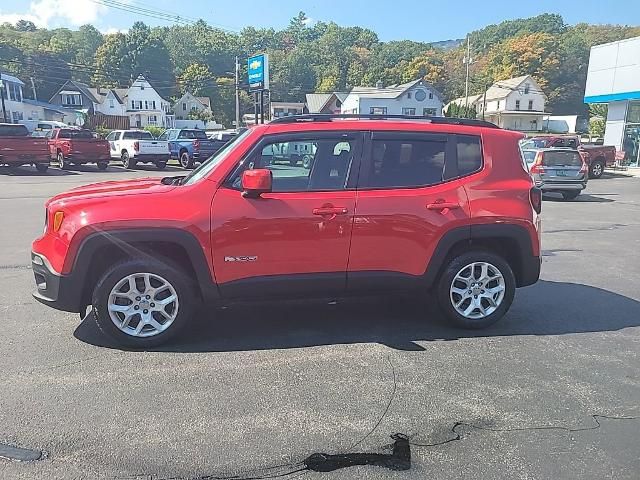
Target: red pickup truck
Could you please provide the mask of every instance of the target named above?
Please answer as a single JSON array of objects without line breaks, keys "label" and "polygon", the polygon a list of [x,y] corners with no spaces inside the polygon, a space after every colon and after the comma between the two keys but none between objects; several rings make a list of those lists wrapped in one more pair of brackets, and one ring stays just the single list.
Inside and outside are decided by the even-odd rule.
[{"label": "red pickup truck", "polygon": [[46,139],[30,137],[27,127],[21,124],[16,124],[0,123],[0,163],[12,167],[33,164],[39,172],[46,172],[49,165],[49,159]]},{"label": "red pickup truck", "polygon": [[62,169],[66,169],[71,164],[77,165],[95,162],[100,170],[105,170],[108,166],[110,159],[110,149],[108,141],[94,137],[90,130],[83,129],[61,128],[54,128],[47,135],[51,159],[57,161],[58,166]]},{"label": "red pickup truck", "polygon": [[604,172],[604,168],[614,166],[616,159],[616,149],[614,146],[592,145],[581,144],[580,136],[574,135],[556,135],[554,136],[539,136],[530,138],[523,143],[523,149],[560,148],[566,148],[577,149],[589,167],[589,178],[600,178]]}]

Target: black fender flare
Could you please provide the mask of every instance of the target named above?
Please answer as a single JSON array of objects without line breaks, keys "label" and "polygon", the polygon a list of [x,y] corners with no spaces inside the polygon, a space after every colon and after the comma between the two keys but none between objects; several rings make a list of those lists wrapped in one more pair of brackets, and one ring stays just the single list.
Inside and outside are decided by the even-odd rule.
[{"label": "black fender flare", "polygon": [[210,301],[219,298],[218,288],[214,281],[204,252],[200,243],[192,233],[178,228],[164,227],[144,227],[146,228],[115,229],[93,232],[82,240],[75,257],[71,273],[83,285],[87,277],[93,256],[102,248],[106,246],[116,246],[129,256],[135,258],[142,253],[133,245],[147,242],[152,243],[159,242],[178,245],[184,249],[187,254],[196,277],[194,281],[197,285],[205,301]]},{"label": "black fender flare", "polygon": [[449,254],[455,246],[461,242],[467,242],[471,248],[475,240],[498,239],[507,239],[516,243],[519,253],[518,258],[514,260],[518,262],[514,267],[518,287],[530,285],[538,280],[540,272],[540,257],[533,254],[533,246],[529,232],[522,226],[514,224],[480,224],[452,229],[443,235],[435,249],[428,266],[423,276],[424,280],[429,287],[435,284]]}]

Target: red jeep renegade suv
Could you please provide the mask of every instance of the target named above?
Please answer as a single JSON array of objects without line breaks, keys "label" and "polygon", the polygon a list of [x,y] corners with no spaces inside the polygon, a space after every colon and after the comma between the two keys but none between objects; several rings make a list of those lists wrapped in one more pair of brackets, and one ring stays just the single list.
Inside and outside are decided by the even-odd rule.
[{"label": "red jeep renegade suv", "polygon": [[482,121],[440,118],[431,119],[308,115],[279,119],[246,131],[187,176],[99,183],[82,187],[57,195],[46,203],[45,233],[33,243],[32,263],[37,287],[35,298],[52,307],[69,312],[84,312],[89,305],[99,328],[122,344],[142,348],[161,344],[186,327],[200,302],[284,297],[334,297],[379,291],[412,290],[418,295],[432,289],[444,314],[458,327],[485,328],[502,317],[511,306],[516,288],[537,282],[540,270],[540,219],[541,197],[523,163],[518,143],[522,136]]}]

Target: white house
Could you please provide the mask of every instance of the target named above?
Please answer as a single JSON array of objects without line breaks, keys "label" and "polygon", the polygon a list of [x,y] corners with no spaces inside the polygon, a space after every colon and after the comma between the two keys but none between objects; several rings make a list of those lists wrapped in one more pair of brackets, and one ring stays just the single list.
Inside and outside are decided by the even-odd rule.
[{"label": "white house", "polygon": [[212,115],[210,97],[197,97],[188,92],[187,92],[173,104],[172,109],[176,120],[185,120],[189,119],[189,114],[193,111],[204,111]]},{"label": "white house", "polygon": [[640,167],[640,36],[615,42],[595,46],[591,48],[584,99],[585,103],[604,104],[608,105],[604,140],[604,144],[615,146],[618,151],[623,152],[625,162],[634,167]]},{"label": "white house", "polygon": [[379,82],[376,87],[356,87],[351,90],[341,103],[341,113],[346,114],[408,115],[413,116],[441,116],[443,105],[440,93],[431,85],[423,80],[419,79],[411,82],[399,85],[392,85],[386,88]]},{"label": "white house", "polygon": [[174,116],[169,114],[171,107],[170,103],[161,95],[143,75],[139,75],[128,89],[126,114],[130,119],[130,124],[132,128],[142,128],[148,125],[154,126],[173,127]]},{"label": "white house", "polygon": [[453,103],[463,106],[467,105],[475,107],[478,117],[494,123],[502,128],[527,132],[532,131],[542,131],[544,124],[546,96],[537,83],[530,75],[526,75],[496,82],[485,92],[454,99],[445,106],[446,112]]},{"label": "white house", "polygon": [[305,105],[304,103],[294,102],[270,102],[270,114],[272,119],[293,115],[298,115],[304,113]]},{"label": "white house", "polygon": [[[23,93],[22,88],[25,84],[19,79],[11,75],[3,73],[0,73],[1,88],[0,92],[4,101],[4,112],[0,111],[0,115],[1,121],[5,121],[12,123],[18,123],[24,119]],[[4,118],[1,117],[4,113]]]},{"label": "white house", "polygon": [[115,89],[106,89],[98,87],[96,88],[89,88],[89,91],[95,96],[98,101],[94,105],[94,112],[106,115],[126,116],[128,89],[123,89],[119,88]]}]

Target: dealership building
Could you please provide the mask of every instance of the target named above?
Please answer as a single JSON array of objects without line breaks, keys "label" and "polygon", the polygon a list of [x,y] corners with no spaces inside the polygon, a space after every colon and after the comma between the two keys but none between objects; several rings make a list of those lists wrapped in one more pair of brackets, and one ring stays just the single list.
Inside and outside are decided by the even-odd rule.
[{"label": "dealership building", "polygon": [[619,152],[625,151],[625,162],[631,166],[640,167],[640,36],[629,39],[591,47],[584,101],[590,104],[598,103],[608,105],[608,110],[604,140],[604,145],[614,145]]}]

